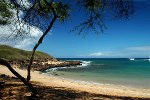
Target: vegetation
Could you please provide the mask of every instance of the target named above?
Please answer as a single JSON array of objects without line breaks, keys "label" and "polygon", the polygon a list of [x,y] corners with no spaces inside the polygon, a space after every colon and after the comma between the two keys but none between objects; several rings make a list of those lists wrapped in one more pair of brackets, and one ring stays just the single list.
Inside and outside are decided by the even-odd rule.
[{"label": "vegetation", "polygon": [[0,26],[2,24],[3,25],[11,23],[10,22],[11,17],[13,16],[13,12],[10,10],[11,6],[9,3],[2,1],[0,1]]},{"label": "vegetation", "polygon": [[[6,60],[10,61],[21,60],[25,60],[30,59],[32,52],[31,51],[27,51],[11,47],[11,46],[4,45],[0,45],[0,58],[6,59]],[[45,53],[38,51],[36,51],[35,56],[35,58],[33,59],[37,60],[41,59],[39,60],[50,59],[55,59],[53,57]]]}]

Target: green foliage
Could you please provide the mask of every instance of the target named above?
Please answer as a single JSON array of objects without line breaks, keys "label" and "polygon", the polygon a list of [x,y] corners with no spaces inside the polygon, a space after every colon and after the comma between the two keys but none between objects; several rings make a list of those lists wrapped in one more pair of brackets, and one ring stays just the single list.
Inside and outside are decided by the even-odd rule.
[{"label": "green foliage", "polygon": [[[0,45],[0,58],[3,58],[9,61],[14,60],[26,60],[30,58],[31,56],[31,51],[27,51],[19,49],[4,45]],[[35,60],[39,60],[38,59],[40,60],[44,59],[42,60],[47,59],[53,59],[53,57],[45,53],[38,51],[36,51],[35,55],[34,59],[35,57]]]},{"label": "green foliage", "polygon": [[49,18],[48,15],[52,13],[51,8],[50,10],[50,6],[47,5],[44,1],[45,0],[40,0],[37,2],[35,2],[34,10],[35,8],[40,16],[44,16]]},{"label": "green foliage", "polygon": [[[124,18],[127,19],[134,13],[134,9],[133,0],[78,0],[74,1],[77,2],[76,6],[78,6],[82,9],[79,10],[84,10],[87,12],[82,16],[85,16],[85,18],[79,25],[75,26],[76,27],[72,30],[79,31],[79,33],[83,32],[85,30],[91,30],[95,32],[96,33],[103,32],[104,28],[105,30],[106,28],[104,21],[104,16],[106,11],[110,11],[111,14],[112,12],[112,17],[120,18]],[[57,21],[63,22],[69,17],[70,9],[69,7],[70,5],[66,3],[62,0],[55,0],[57,1],[49,0],[35,0],[31,1],[29,0],[29,1],[31,5],[29,8],[22,10],[24,12],[25,16],[25,17],[21,19],[31,25],[35,26],[41,29],[43,29],[47,28],[47,26],[50,20],[51,18],[52,20],[53,16],[57,17]],[[3,20],[0,20],[1,25],[2,24],[4,24],[8,23],[8,19],[11,17],[11,13],[8,9],[9,7],[8,3],[4,2],[0,2],[0,8],[1,8],[0,12],[4,12],[1,14]],[[24,8],[20,2],[15,2],[17,3],[12,3],[15,5],[17,9],[21,9]]]},{"label": "green foliage", "polygon": [[62,2],[56,2],[52,4],[53,9],[54,9],[56,14],[60,21],[64,22],[66,18],[67,19],[69,16],[69,6],[66,4],[62,4]]},{"label": "green foliage", "polygon": [[[63,22],[65,22],[63,21],[69,17],[69,6],[66,4],[62,4],[62,2],[51,2],[53,3],[47,2],[46,4],[45,0],[39,0],[39,1],[35,3],[34,9],[37,11],[39,17],[40,16],[45,17],[49,19],[50,17],[51,19],[51,17],[55,12],[55,14],[60,21]],[[50,4],[47,4],[48,3]]]},{"label": "green foliage", "polygon": [[12,11],[10,11],[11,7],[11,6],[8,2],[0,1],[0,25],[3,25],[11,23],[10,22],[10,20],[13,15]]},{"label": "green foliage", "polygon": [[102,4],[103,5],[101,0],[85,0],[85,2],[83,2],[85,7],[88,8],[86,9],[90,11],[93,10],[97,10],[97,11],[102,8]]}]

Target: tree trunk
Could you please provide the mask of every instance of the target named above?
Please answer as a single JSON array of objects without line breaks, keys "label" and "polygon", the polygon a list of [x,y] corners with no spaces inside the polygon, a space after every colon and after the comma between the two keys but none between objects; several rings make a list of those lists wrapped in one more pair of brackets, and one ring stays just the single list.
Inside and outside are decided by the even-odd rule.
[{"label": "tree trunk", "polygon": [[4,59],[0,59],[0,64],[5,66],[17,77],[26,85],[33,94],[34,95],[38,94],[37,93],[37,92],[34,88],[31,83],[26,81],[26,79],[13,69],[9,63],[5,60]]},{"label": "tree trunk", "polygon": [[58,16],[54,16],[54,17],[49,25],[49,27],[47,29],[40,38],[36,45],[34,47],[32,51],[32,55],[27,69],[27,79],[26,79],[13,69],[9,63],[5,60],[4,59],[0,59],[0,64],[5,66],[17,77],[24,83],[33,94],[34,95],[38,94],[37,93],[37,92],[34,88],[30,82],[30,73],[31,75],[30,71],[31,67],[34,57],[35,52],[37,48],[42,42],[44,38],[48,33],[51,29],[57,17]]},{"label": "tree trunk", "polygon": [[33,64],[34,55],[37,48],[42,42],[44,38],[48,33],[51,29],[57,17],[58,16],[54,16],[54,17],[49,25],[47,29],[40,38],[37,43],[34,47],[32,51],[32,55],[30,60],[29,63],[27,70],[27,82],[29,82],[31,78],[31,74],[30,76],[31,73],[30,73],[32,62]]}]

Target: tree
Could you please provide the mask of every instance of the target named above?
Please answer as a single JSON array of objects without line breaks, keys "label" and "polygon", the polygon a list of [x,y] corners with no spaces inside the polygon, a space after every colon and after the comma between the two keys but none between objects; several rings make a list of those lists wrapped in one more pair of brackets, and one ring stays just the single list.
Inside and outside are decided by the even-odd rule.
[{"label": "tree", "polygon": [[3,25],[11,23],[10,22],[10,20],[9,20],[13,15],[13,13],[8,9],[12,7],[6,2],[0,1],[0,25]]},{"label": "tree", "polygon": [[[7,66],[9,70],[21,80],[24,84],[28,86],[31,91],[35,94],[37,94],[36,93],[30,81],[31,74],[30,71],[34,57],[35,52],[38,47],[42,42],[44,38],[48,33],[57,21],[64,23],[69,16],[69,11],[71,6],[64,1],[62,0],[58,1],[52,0],[27,0],[29,1],[25,2],[22,0],[3,0],[0,5],[4,4],[3,9],[4,10],[0,10],[0,12],[4,12],[4,14],[1,14],[2,17],[1,21],[0,19],[1,25],[8,24],[9,24],[9,20],[13,15],[13,13],[9,10],[10,8],[15,11],[16,11],[16,15],[17,17],[15,21],[20,26],[19,29],[16,29],[17,31],[16,37],[23,36],[29,34],[31,34],[20,30],[25,27],[22,27],[22,24],[26,24],[30,30],[30,25],[31,25],[35,26],[44,31],[42,35],[38,41],[37,42],[32,51],[32,54],[30,59],[29,64],[27,67],[27,78],[22,77],[22,76],[15,71],[8,63],[8,62],[2,59],[0,60],[0,64]],[[128,19],[134,12],[134,8],[133,1],[131,0],[81,0],[75,0],[77,1],[73,1],[76,5],[77,6],[82,7],[80,8],[86,12],[87,13],[83,16],[86,16],[84,21],[78,25],[74,27],[73,31],[77,30],[79,34],[83,32],[85,30],[92,30],[96,33],[103,32],[105,25],[103,21],[103,16],[105,13],[105,11],[110,11],[108,12],[114,13],[112,15],[117,18],[121,18]],[[19,13],[23,11],[23,16],[20,17]],[[6,17],[6,20],[2,18],[4,17]]]}]

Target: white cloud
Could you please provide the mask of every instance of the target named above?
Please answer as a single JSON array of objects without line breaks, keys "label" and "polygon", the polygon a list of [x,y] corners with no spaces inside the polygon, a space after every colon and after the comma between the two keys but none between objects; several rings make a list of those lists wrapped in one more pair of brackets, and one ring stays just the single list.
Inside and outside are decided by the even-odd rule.
[{"label": "white cloud", "polygon": [[91,53],[87,55],[90,57],[104,57],[111,56],[111,53],[109,52],[94,52],[96,53]]},{"label": "white cloud", "polygon": [[127,48],[127,50],[138,51],[150,51],[150,46],[139,46],[137,47],[131,47]]},{"label": "white cloud", "polygon": [[17,1],[19,5],[20,4],[22,6],[26,7],[27,8],[31,7],[31,4],[27,1],[29,0],[19,0]]},{"label": "white cloud", "polygon": [[88,55],[90,56],[102,56],[104,54],[100,52],[95,52],[97,53],[92,53]]},{"label": "white cloud", "polygon": [[23,49],[27,50],[31,50],[31,46],[33,46],[33,41],[35,44],[35,40],[34,42],[31,38],[27,38],[25,39],[21,40],[23,41],[19,41],[21,42],[15,45],[14,46],[14,47]]},{"label": "white cloud", "polygon": [[[21,21],[20,25],[19,23],[16,23],[17,16],[13,16],[15,17],[13,19],[12,17],[11,24],[7,25],[4,26],[0,25],[0,44],[10,45],[11,46],[23,49],[30,50],[32,49],[33,45],[37,42],[39,38],[42,34],[43,32],[41,30],[34,26],[32,26],[26,23],[20,19],[20,23]],[[23,36],[19,38],[15,38],[15,37],[19,32],[24,34],[21,35]],[[28,7],[31,5],[25,0],[24,0],[21,2],[19,3],[25,2],[26,5],[24,6]],[[22,16],[23,12],[21,11],[20,10],[19,16]],[[14,15],[16,15],[16,11],[14,9],[13,11]],[[9,38],[7,41],[8,36]],[[27,33],[29,34],[26,34]]]},{"label": "white cloud", "polygon": [[79,57],[85,57],[100,58],[135,58],[144,57],[148,57],[149,56],[149,52],[138,51],[134,51],[130,50],[132,51],[126,49],[126,50],[112,51],[97,52],[90,53],[88,54],[82,55]]},{"label": "white cloud", "polygon": [[[36,27],[34,26],[30,26],[30,30],[29,31],[26,27],[28,26],[26,24],[24,25],[25,29],[24,27],[22,31],[26,31],[25,32],[30,34],[28,35],[25,34],[25,37],[21,38],[15,38],[14,36],[17,34],[15,30],[14,32],[15,29],[13,30],[14,27],[12,23],[12,25],[0,26],[0,44],[3,44],[8,45],[22,49],[29,50],[31,50],[33,46],[38,40],[40,36],[41,36],[43,32]],[[7,41],[8,36],[9,38]],[[12,33],[13,32],[15,33]]]}]

